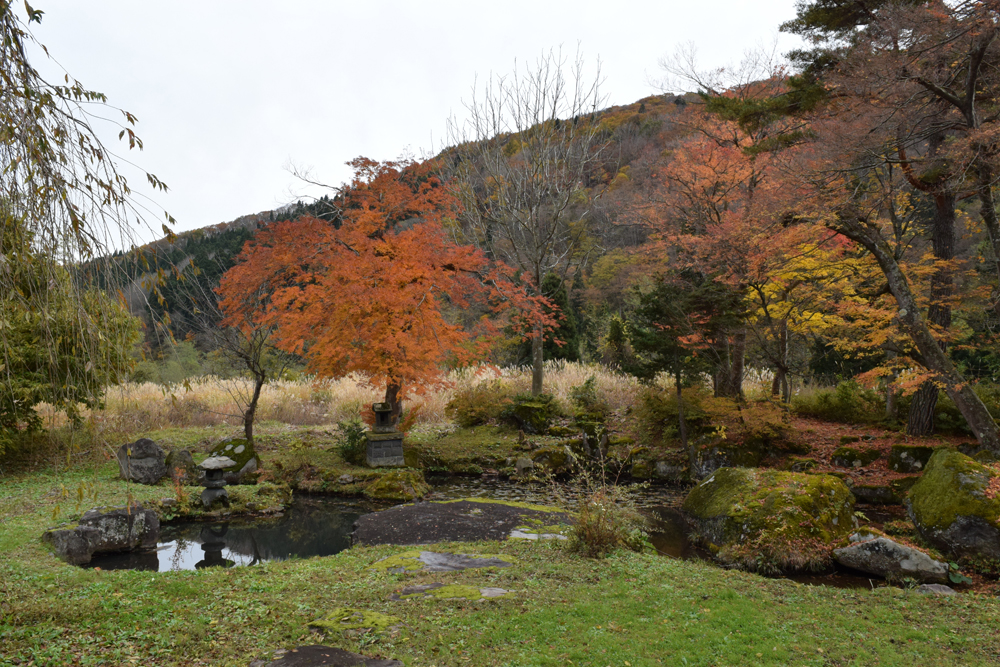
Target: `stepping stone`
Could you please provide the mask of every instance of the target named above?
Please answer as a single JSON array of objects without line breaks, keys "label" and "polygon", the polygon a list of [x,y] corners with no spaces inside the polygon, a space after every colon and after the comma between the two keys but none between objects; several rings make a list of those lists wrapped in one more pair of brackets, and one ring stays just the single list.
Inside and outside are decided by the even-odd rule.
[{"label": "stepping stone", "polygon": [[404,663],[398,660],[374,658],[350,652],[343,649],[319,645],[298,646],[288,651],[283,650],[275,651],[275,656],[281,656],[272,661],[256,660],[250,663],[250,667],[403,667]]},{"label": "stepping stone", "polygon": [[401,623],[400,618],[368,610],[352,608],[335,608],[322,617],[309,623],[310,628],[326,631],[369,631],[378,634],[388,630],[396,630]]},{"label": "stepping stone", "polygon": [[477,555],[457,554],[445,552],[417,551],[408,551],[379,560],[374,564],[374,568],[384,570],[390,573],[397,573],[421,571],[432,572],[444,572],[493,567],[509,567],[513,563],[505,561],[494,555],[487,554]]},{"label": "stepping stone", "polygon": [[486,587],[482,588],[465,585],[447,585],[437,582],[427,585],[421,585],[405,587],[399,592],[391,594],[390,599],[396,601],[415,599],[446,600],[462,599],[469,600],[477,600],[487,598],[495,598],[507,595],[509,591],[499,588]]}]

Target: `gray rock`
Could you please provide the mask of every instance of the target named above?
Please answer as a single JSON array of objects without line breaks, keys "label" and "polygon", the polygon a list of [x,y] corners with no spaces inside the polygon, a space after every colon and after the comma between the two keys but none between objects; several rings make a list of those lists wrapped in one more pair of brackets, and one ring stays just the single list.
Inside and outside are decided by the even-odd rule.
[{"label": "gray rock", "polygon": [[354,476],[349,474],[344,474],[338,477],[338,483],[343,484],[352,484],[355,480]]},{"label": "gray rock", "polygon": [[69,563],[79,565],[89,563],[94,553],[101,553],[155,548],[159,533],[159,519],[154,511],[136,506],[131,508],[122,508],[109,511],[91,510],[85,513],[76,528],[48,531],[41,537],[52,546],[57,556]]},{"label": "gray rock", "polygon": [[898,580],[908,577],[926,583],[942,583],[948,581],[948,564],[933,559],[919,550],[899,544],[885,537],[866,539],[856,534],[851,536],[852,545],[833,550],[833,558],[842,565],[893,580]]},{"label": "gray rock", "polygon": [[250,663],[250,667],[403,667],[404,663],[398,660],[374,658],[350,652],[343,649],[320,645],[298,646],[290,651],[276,651],[275,655],[281,654],[278,659],[268,662],[261,660],[255,660]]},{"label": "gray rock", "polygon": [[181,484],[194,485],[198,483],[201,473],[195,463],[192,454],[187,450],[172,450],[166,454],[165,463],[169,476],[176,482]]},{"label": "gray rock", "polygon": [[917,592],[923,594],[928,594],[942,596],[952,596],[957,595],[957,592],[949,586],[940,584],[923,584],[917,588]]},{"label": "gray rock", "polygon": [[904,445],[893,445],[888,460],[889,467],[894,471],[907,473],[918,472],[922,471],[935,451],[935,448],[926,446]]},{"label": "gray rock", "polygon": [[513,564],[496,557],[481,557],[474,555],[459,554],[444,552],[420,551],[418,556],[400,556],[390,557],[400,562],[399,566],[388,567],[384,570],[389,573],[401,573],[413,571],[436,572],[448,572],[482,568],[501,567],[509,567]]},{"label": "gray rock", "polygon": [[675,464],[665,460],[657,460],[655,466],[655,475],[660,478],[673,482],[679,482],[686,481],[688,477],[687,472],[687,467],[683,465]]},{"label": "gray rock", "polygon": [[165,463],[165,453],[153,440],[142,438],[133,443],[128,443],[120,447],[117,453],[117,458],[120,470],[120,477],[138,483],[150,485],[157,484],[168,472]]},{"label": "gray rock", "polygon": [[938,448],[929,461],[922,477],[910,490],[905,503],[910,518],[922,539],[949,556],[955,558],[969,557],[973,558],[1000,559],[1000,498],[991,497],[989,491],[998,474],[992,469],[955,451]]},{"label": "gray rock", "polygon": [[515,465],[516,472],[518,476],[523,476],[532,472],[535,467],[535,463],[530,459],[526,457],[519,457],[516,462]]}]

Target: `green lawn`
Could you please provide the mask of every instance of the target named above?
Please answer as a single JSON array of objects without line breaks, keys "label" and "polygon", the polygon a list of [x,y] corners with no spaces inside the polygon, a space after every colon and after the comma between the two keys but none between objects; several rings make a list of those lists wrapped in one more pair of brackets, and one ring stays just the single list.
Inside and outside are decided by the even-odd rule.
[{"label": "green lawn", "polygon": [[[82,506],[122,504],[129,490],[140,500],[171,495],[170,487],[128,487],[114,479],[115,468],[112,464],[72,473],[43,472],[0,478],[0,664],[50,665],[245,665],[275,649],[320,642],[402,660],[408,665],[821,665],[996,665],[1000,660],[999,606],[996,599],[967,594],[952,598],[928,597],[891,588],[851,591],[814,587],[645,554],[623,553],[598,562],[566,553],[559,544],[518,542],[449,545],[455,551],[508,554],[517,560],[512,568],[439,574],[383,574],[370,567],[378,559],[405,549],[400,547],[356,548],[335,556],[222,570],[161,573],[87,570],[66,565],[52,557],[38,539],[58,508],[62,521],[76,513],[77,489],[86,486]],[[321,635],[308,630],[307,623],[336,607],[364,608],[401,618],[402,630],[380,636]],[[475,601],[387,600],[404,585],[435,582],[506,588],[515,592],[508,598]]]}]

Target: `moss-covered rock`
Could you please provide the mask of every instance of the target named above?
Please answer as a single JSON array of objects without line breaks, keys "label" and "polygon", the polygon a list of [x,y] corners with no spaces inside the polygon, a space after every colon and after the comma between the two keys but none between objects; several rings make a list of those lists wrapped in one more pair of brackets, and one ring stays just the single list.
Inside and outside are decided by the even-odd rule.
[{"label": "moss-covered rock", "polygon": [[924,474],[910,490],[906,503],[908,513],[918,532],[925,541],[953,557],[974,557],[1000,559],[1000,498],[996,494],[1000,481],[996,471],[956,451],[938,449],[929,460]]},{"label": "moss-covered rock", "polygon": [[531,397],[517,397],[511,405],[505,410],[505,414],[512,420],[517,427],[531,434],[538,434],[545,433],[549,424],[549,420],[556,414],[556,407],[552,396],[544,394]]},{"label": "moss-covered rock", "polygon": [[804,472],[812,470],[819,464],[815,459],[796,456],[789,456],[783,463],[781,467],[784,470],[792,472]]},{"label": "moss-covered rock", "polygon": [[723,563],[754,571],[769,572],[824,569],[830,565],[830,546],[851,532],[855,525],[853,512],[854,498],[844,483],[833,476],[738,468],[722,468],[696,486],[685,499],[683,509],[698,536]]},{"label": "moss-covered rock", "polygon": [[422,472],[408,469],[397,469],[382,475],[369,484],[364,490],[364,495],[373,499],[396,500],[411,500],[425,496],[431,490],[425,480]]},{"label": "moss-covered rock", "polygon": [[579,429],[567,426],[552,426],[547,429],[547,435],[558,437],[568,437],[573,436],[579,433]]},{"label": "moss-covered rock", "polygon": [[550,473],[555,475],[568,474],[572,469],[576,462],[576,457],[568,446],[553,446],[539,449],[531,454],[531,459],[535,466],[544,468]]},{"label": "moss-covered rock", "polygon": [[881,451],[876,448],[870,448],[862,449],[851,447],[842,446],[835,450],[831,456],[831,462],[834,466],[846,468],[858,468],[866,466],[877,460],[881,457]]},{"label": "moss-covered rock", "polygon": [[339,607],[332,610],[324,616],[309,623],[309,627],[325,631],[335,631],[366,630],[376,634],[380,634],[400,624],[400,619],[396,617],[369,610]]},{"label": "moss-covered rock", "polygon": [[925,468],[936,448],[926,446],[904,445],[893,445],[890,452],[888,462],[891,469],[897,472],[909,473],[912,472],[919,472]]},{"label": "moss-covered rock", "polygon": [[256,482],[257,472],[260,467],[260,460],[252,444],[244,438],[231,437],[225,439],[214,446],[209,453],[209,457],[224,456],[234,460],[236,464],[224,470],[224,477],[228,485],[248,484]]},{"label": "moss-covered rock", "polygon": [[639,459],[633,462],[631,469],[631,477],[635,479],[646,480],[651,478],[655,469],[654,464],[652,464],[648,461]]},{"label": "moss-covered rock", "polygon": [[901,504],[902,499],[890,485],[876,485],[856,484],[850,487],[852,492],[857,500],[865,503],[887,505],[896,505]]}]

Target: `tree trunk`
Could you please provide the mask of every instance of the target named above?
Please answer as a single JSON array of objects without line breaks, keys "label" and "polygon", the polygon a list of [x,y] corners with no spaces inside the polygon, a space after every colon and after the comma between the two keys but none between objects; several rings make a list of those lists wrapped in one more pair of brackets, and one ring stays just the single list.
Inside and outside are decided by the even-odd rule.
[{"label": "tree trunk", "polygon": [[874,256],[887,280],[891,291],[900,307],[898,318],[923,357],[924,366],[936,374],[949,396],[953,400],[977,438],[980,444],[996,455],[1000,455],[1000,431],[988,410],[962,375],[957,371],[949,358],[941,348],[921,314],[909,284],[890,247],[876,232],[866,227],[862,219],[855,217],[844,218],[833,226],[834,230],[859,243]]},{"label": "tree trunk", "polygon": [[[935,259],[950,260],[954,258],[955,240],[955,195],[950,192],[935,194],[935,214],[932,233],[932,242]],[[939,390],[933,382],[928,381],[922,384],[915,395],[908,414],[907,434],[915,436],[924,436],[934,434],[934,412],[938,398]],[[950,301],[954,291],[953,271],[949,268],[943,268],[935,271],[931,278],[931,303],[928,310],[927,320],[944,331],[951,327],[951,310]],[[943,342],[939,344],[943,351],[947,347]]]},{"label": "tree trunk", "polygon": [[679,433],[682,449],[688,452],[689,458],[690,473],[693,478],[697,460],[697,454],[693,444],[689,449],[682,389],[682,376],[680,368],[679,359],[675,355],[675,383],[678,409]]},{"label": "tree trunk", "polygon": [[386,387],[385,397],[384,401],[389,404],[391,410],[390,414],[393,428],[398,427],[402,410],[402,404],[399,395],[401,388],[401,384],[397,381],[390,381]]},{"label": "tree trunk", "polygon": [[786,403],[790,401],[790,389],[787,376],[788,372],[787,360],[788,358],[788,323],[787,319],[782,319],[779,324],[778,349],[778,358],[776,363],[775,374],[772,382],[771,393],[772,397],[776,397],[780,395],[782,401]]},{"label": "tree trunk", "polygon": [[254,388],[252,396],[244,412],[244,434],[246,439],[249,444],[253,445],[253,429],[256,411],[263,385],[267,379],[265,373],[254,373]]},{"label": "tree trunk", "polygon": [[928,381],[923,383],[915,393],[910,407],[906,431],[908,435],[920,436],[933,434],[934,428],[934,409],[938,400],[939,388],[932,382]]},{"label": "tree trunk", "polygon": [[992,190],[992,186],[995,176],[990,168],[986,166],[980,166],[978,173],[979,180],[978,191],[981,207],[981,216],[987,231],[992,251],[996,283],[995,292],[1000,291],[1000,221],[997,214],[995,199]]},{"label": "tree trunk", "polygon": [[[894,370],[892,378],[886,381],[886,392],[885,415],[886,419],[894,421],[898,418],[898,392],[894,385],[897,375]],[[892,359],[897,356],[895,352],[891,350],[887,352],[887,358]]]},{"label": "tree trunk", "polygon": [[715,393],[717,397],[742,398],[743,394],[742,388],[744,376],[747,333],[745,329],[741,329],[733,334],[725,343],[723,357],[716,375],[715,386]]},{"label": "tree trunk", "polygon": [[532,386],[531,390],[532,394],[536,396],[542,393],[543,387],[544,337],[544,333],[540,324],[536,328],[535,333],[531,340],[532,346]]}]

